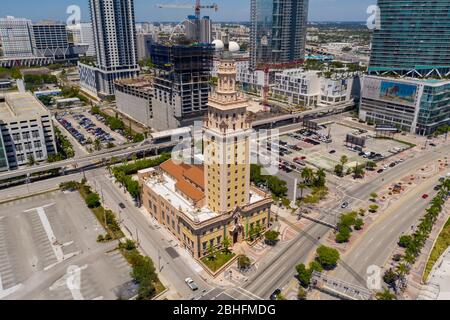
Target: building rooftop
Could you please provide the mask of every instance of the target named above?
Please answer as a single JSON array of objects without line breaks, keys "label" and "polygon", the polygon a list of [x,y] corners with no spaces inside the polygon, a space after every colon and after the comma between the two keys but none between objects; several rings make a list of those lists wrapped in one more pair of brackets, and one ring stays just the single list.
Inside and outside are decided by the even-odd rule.
[{"label": "building rooftop", "polygon": [[141,76],[143,77],[131,78],[125,78],[116,80],[116,84],[135,88],[144,91],[153,91],[153,87],[154,81],[153,77],[149,76]]},{"label": "building rooftop", "polygon": [[450,84],[450,79],[438,79],[430,78],[426,79],[422,78],[417,78],[405,77],[401,78],[385,76],[368,75],[367,77],[381,79],[379,80],[390,81],[412,83],[422,84],[430,86],[439,86],[447,84]]},{"label": "building rooftop", "polygon": [[[182,212],[194,222],[199,223],[218,217],[219,213],[214,212],[201,202],[205,197],[204,190],[205,181],[204,180],[204,170],[202,165],[191,165],[183,163],[179,164],[171,160],[169,160],[160,165],[160,170],[152,168],[139,171],[139,173],[150,173],[149,178],[144,179],[144,183],[151,189],[162,197],[167,201],[175,208]],[[250,199],[249,206],[265,199],[263,195],[254,190],[250,189]]]},{"label": "building rooftop", "polygon": [[48,115],[49,111],[41,104],[41,102],[30,93],[23,93],[15,92],[13,93],[7,93],[3,95],[0,95],[0,119],[4,121],[13,121],[17,119],[30,119],[39,117],[44,115]]}]

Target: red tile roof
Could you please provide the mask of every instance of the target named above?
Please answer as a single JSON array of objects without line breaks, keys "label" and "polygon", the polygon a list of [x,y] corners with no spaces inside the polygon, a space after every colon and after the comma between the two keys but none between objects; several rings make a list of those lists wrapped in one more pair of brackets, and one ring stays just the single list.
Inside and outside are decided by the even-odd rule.
[{"label": "red tile roof", "polygon": [[168,160],[160,165],[160,168],[177,181],[177,182],[175,187],[181,192],[189,198],[196,202],[202,200],[205,196],[203,191],[205,187],[204,178],[204,171],[203,166],[195,165],[191,165],[183,163],[177,164],[172,160]]}]

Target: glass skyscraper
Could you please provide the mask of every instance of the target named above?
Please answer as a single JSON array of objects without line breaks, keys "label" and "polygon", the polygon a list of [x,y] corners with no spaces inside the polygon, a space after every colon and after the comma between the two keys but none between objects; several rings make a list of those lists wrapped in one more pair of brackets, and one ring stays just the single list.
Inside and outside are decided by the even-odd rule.
[{"label": "glass skyscraper", "polygon": [[306,39],[306,34],[309,0],[251,0],[251,22],[250,45],[250,64],[253,69],[260,63],[270,62],[279,63],[290,62],[304,59]]},{"label": "glass skyscraper", "polygon": [[393,70],[403,73],[416,71],[425,75],[434,69],[445,74],[450,71],[450,0],[378,0],[378,5],[380,9],[381,28],[374,31],[369,71],[371,73]]}]

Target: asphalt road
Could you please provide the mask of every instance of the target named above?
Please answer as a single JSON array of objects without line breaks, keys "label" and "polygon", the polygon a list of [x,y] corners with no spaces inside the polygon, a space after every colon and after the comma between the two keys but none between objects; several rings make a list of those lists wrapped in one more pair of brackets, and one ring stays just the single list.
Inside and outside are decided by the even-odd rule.
[{"label": "asphalt road", "polygon": [[[112,183],[106,170],[102,169],[98,169],[96,175],[88,177],[88,182],[97,189],[101,187],[101,191],[105,203],[116,213],[120,212],[121,225],[127,230],[132,233],[133,239],[139,240],[140,246],[144,253],[152,259],[157,269],[165,280],[185,299],[193,298],[195,295],[183,281],[190,276],[199,286],[199,291],[208,290],[211,288],[186,261],[181,256],[174,258],[171,250],[167,251],[168,248],[174,248],[174,244],[170,243],[155,226],[150,223],[126,196],[123,191],[121,191]],[[124,209],[119,209],[118,204],[123,202],[127,207]]]},{"label": "asphalt road", "polygon": [[[374,265],[383,267],[389,258],[396,246],[400,235],[411,231],[413,226],[417,224],[419,220],[425,213],[426,208],[429,206],[430,200],[437,192],[433,191],[433,187],[438,183],[439,176],[430,179],[419,186],[413,189],[388,208],[376,222],[363,234],[346,254],[341,258],[347,266],[338,265],[332,276],[350,283],[366,286],[366,273],[369,266]],[[426,201],[420,197],[425,193],[431,195]],[[350,269],[362,277],[355,277],[354,273],[347,271]]]},{"label": "asphalt road", "polygon": [[[283,287],[286,283],[290,281],[295,274],[295,266],[300,263],[308,263],[306,260],[320,242],[319,238],[323,240],[330,228],[318,224],[314,224],[299,233],[299,235],[286,245],[275,255],[261,261],[259,269],[256,273],[243,287],[247,290],[265,299],[267,299],[275,289]],[[364,200],[368,198],[372,192],[377,192],[382,186],[394,183],[402,177],[437,159],[450,155],[450,148],[446,145],[442,145],[416,157],[408,160],[397,166],[393,169],[383,172],[367,183],[342,189],[346,195],[342,200],[333,207],[328,209],[328,213],[322,213],[322,219],[329,222],[334,223],[336,218],[334,212],[350,211],[354,205],[356,210],[359,200]],[[364,283],[365,270],[361,273],[352,268],[348,268],[347,272],[352,274],[353,277]],[[343,201],[349,202],[349,208],[343,210],[339,207]],[[368,259],[368,263],[373,264],[373,262]],[[410,222],[404,222],[410,226]],[[383,234],[378,235],[383,237]]]}]

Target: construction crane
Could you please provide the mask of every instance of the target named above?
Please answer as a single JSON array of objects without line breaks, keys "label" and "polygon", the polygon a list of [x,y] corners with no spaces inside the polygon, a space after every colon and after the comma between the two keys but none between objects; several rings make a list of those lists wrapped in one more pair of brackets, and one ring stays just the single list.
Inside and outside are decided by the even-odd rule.
[{"label": "construction crane", "polygon": [[196,1],[195,5],[185,4],[157,4],[156,6],[159,8],[180,9],[194,9],[196,18],[200,19],[201,15],[201,9],[213,9],[217,12],[219,8],[217,4],[205,5],[201,5],[201,1],[200,0],[196,0]]}]

